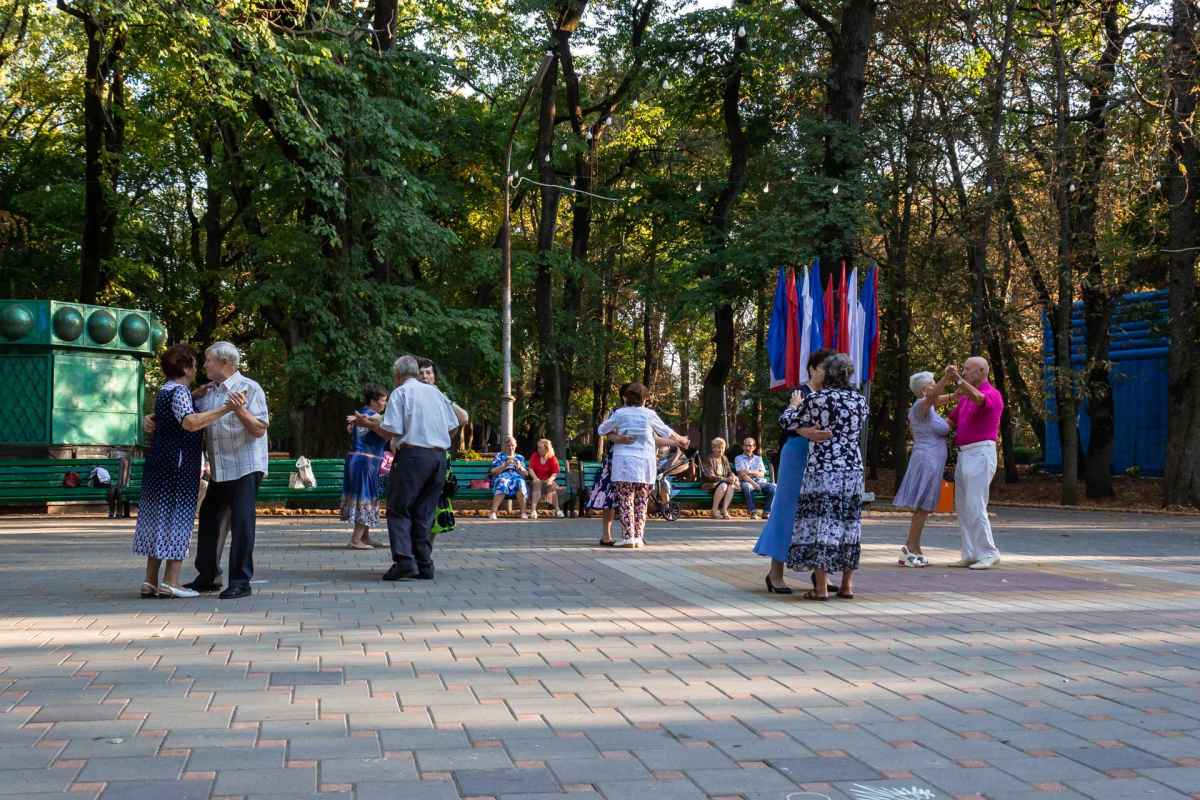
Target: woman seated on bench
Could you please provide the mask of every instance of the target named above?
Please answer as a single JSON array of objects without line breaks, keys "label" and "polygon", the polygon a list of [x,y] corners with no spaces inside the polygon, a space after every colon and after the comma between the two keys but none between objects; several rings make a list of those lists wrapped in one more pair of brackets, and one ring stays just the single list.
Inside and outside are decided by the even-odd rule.
[{"label": "woman seated on bench", "polygon": [[559,506],[559,497],[557,479],[560,472],[560,467],[552,443],[547,439],[539,439],[537,452],[532,455],[529,463],[532,483],[531,515],[534,520],[538,515],[537,509],[541,502],[550,502],[557,517],[565,517]]},{"label": "woman seated on bench", "polygon": [[510,436],[504,440],[503,451],[495,456],[491,467],[493,502],[489,519],[496,520],[499,507],[507,496],[515,494],[522,519],[529,519],[526,510],[526,498],[528,491],[527,479],[530,474],[524,458],[516,452],[516,439]]}]

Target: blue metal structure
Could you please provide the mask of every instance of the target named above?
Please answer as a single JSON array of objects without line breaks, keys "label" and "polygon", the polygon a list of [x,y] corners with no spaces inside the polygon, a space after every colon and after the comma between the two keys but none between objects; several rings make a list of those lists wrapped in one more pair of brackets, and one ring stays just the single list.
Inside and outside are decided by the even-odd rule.
[{"label": "blue metal structure", "polygon": [[[1166,335],[1168,312],[1168,289],[1123,296],[1113,315],[1110,354],[1110,384],[1113,388],[1115,424],[1112,471],[1122,475],[1131,467],[1139,467],[1142,475],[1161,476],[1164,470],[1167,436],[1168,346]],[[1049,471],[1061,471],[1062,462],[1053,379],[1053,340],[1048,322],[1043,314],[1044,366],[1047,453],[1042,466]],[[1085,362],[1084,324],[1082,303],[1076,302],[1072,309],[1072,366],[1078,381]],[[1079,435],[1085,451],[1089,443],[1090,423],[1085,402],[1079,416]]]}]

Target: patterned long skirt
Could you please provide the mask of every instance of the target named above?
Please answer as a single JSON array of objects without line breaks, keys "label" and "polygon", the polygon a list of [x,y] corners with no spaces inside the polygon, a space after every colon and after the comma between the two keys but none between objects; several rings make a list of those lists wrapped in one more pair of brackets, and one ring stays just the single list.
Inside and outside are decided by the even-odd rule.
[{"label": "patterned long skirt", "polygon": [[594,480],[593,485],[586,504],[587,508],[600,510],[617,509],[619,502],[617,489],[611,478],[612,458],[612,448],[610,444],[602,457],[601,467]]},{"label": "patterned long skirt", "polygon": [[652,485],[647,484],[624,482],[617,482],[615,486],[618,493],[618,510],[623,530],[622,536],[624,540],[642,540],[644,537],[648,500]]},{"label": "patterned long skirt", "polygon": [[823,570],[829,573],[856,570],[859,566],[861,546],[861,496],[863,485],[863,471],[815,471],[810,463],[800,492],[787,561],[788,568],[797,571]]}]

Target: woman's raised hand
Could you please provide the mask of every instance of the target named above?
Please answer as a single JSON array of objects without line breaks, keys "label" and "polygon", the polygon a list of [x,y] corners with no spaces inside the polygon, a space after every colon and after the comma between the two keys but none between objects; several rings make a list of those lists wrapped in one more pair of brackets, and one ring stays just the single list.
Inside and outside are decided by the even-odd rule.
[{"label": "woman's raised hand", "polygon": [[796,389],[792,393],[788,408],[798,408],[802,405],[804,398],[804,394],[800,389]]}]

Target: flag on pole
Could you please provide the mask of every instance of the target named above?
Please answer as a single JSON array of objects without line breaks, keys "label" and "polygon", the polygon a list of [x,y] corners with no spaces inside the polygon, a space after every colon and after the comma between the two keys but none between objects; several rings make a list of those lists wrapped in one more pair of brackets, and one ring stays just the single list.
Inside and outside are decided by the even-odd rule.
[{"label": "flag on pole", "polygon": [[781,268],[779,274],[767,339],[767,351],[769,363],[771,391],[780,391],[788,388],[786,381],[788,310],[786,268]]},{"label": "flag on pole", "polygon": [[[812,300],[812,310],[811,329],[809,345],[809,354],[823,348],[825,339],[824,334],[826,315],[826,309],[824,295],[820,278],[820,271],[819,260],[814,260],[809,276],[810,280],[810,293]],[[807,361],[803,366],[807,367]]]},{"label": "flag on pole", "polygon": [[878,267],[873,265],[868,272],[863,285],[861,296],[859,301],[864,313],[863,345],[865,368],[864,380],[873,380],[880,343],[879,336],[878,277]]},{"label": "flag on pole", "polygon": [[844,262],[843,261],[841,274],[840,285],[837,296],[838,306],[836,337],[836,344],[835,348],[837,352],[849,355],[850,351],[849,346],[850,322],[847,289],[847,279]]},{"label": "flag on pole", "polygon": [[859,302],[857,266],[855,267],[848,278],[847,295],[848,316],[850,321],[849,328],[849,355],[855,368],[851,380],[851,384],[856,387],[861,384],[864,374],[864,345],[863,336],[865,325],[865,313]]},{"label": "flag on pole", "polygon": [[799,336],[800,332],[799,301],[793,268],[788,268],[786,283],[787,306],[788,310],[787,325],[785,369],[784,371],[786,388],[798,387],[801,381],[800,374],[800,345]]},{"label": "flag on pole", "polygon": [[823,298],[824,307],[823,328],[823,347],[832,349],[836,349],[836,314],[834,305],[835,293],[832,281],[832,275],[830,275],[826,282]]},{"label": "flag on pole", "polygon": [[800,307],[799,360],[798,364],[799,380],[797,384],[808,381],[807,363],[811,352],[811,341],[814,312],[814,304],[811,292],[811,285],[809,267],[804,267],[801,290]]}]

